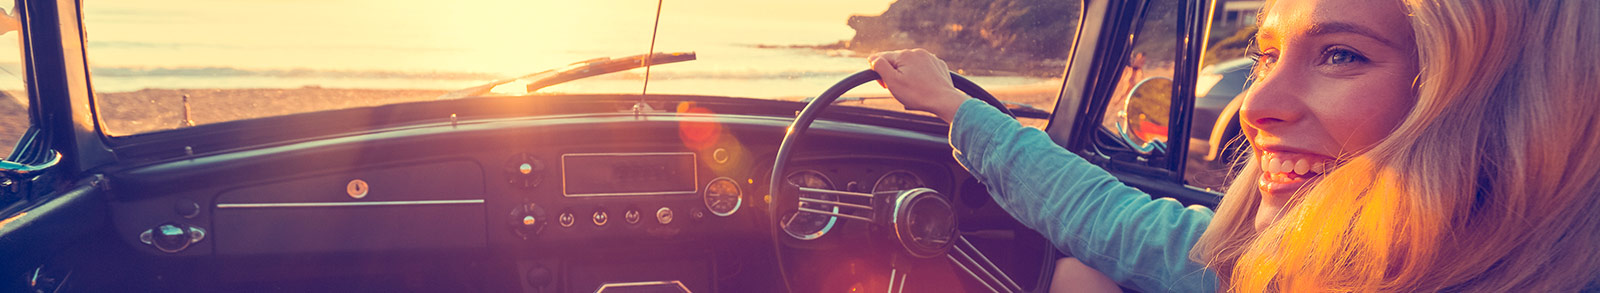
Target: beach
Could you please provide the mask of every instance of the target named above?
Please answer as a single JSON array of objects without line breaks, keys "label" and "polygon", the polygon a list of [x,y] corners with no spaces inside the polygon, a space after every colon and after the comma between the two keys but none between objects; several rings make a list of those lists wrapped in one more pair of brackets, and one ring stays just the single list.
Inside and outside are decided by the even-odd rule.
[{"label": "beach", "polygon": [[[367,107],[398,103],[432,100],[447,91],[426,89],[355,89],[303,87],[286,89],[148,89],[124,92],[98,93],[96,97],[101,117],[109,134],[123,135],[180,128],[185,125],[183,98],[188,95],[191,119],[196,125],[316,111]],[[1042,83],[997,87],[988,90],[1003,100],[1025,104],[1044,109],[1053,109],[1058,86]],[[0,153],[8,154],[28,125],[26,106],[13,99],[0,99],[0,113],[7,113],[0,120]],[[862,101],[841,102],[840,105],[868,107],[902,111],[904,106],[883,94],[867,94]],[[1023,124],[1043,128],[1045,120],[1025,119]],[[785,100],[798,100],[804,97],[779,97]]]}]

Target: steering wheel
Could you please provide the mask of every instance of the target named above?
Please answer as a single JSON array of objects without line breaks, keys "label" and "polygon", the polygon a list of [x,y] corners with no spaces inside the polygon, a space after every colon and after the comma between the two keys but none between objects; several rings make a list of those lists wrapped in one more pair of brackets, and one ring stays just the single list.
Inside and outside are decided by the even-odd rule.
[{"label": "steering wheel", "polygon": [[[889,292],[898,292],[904,288],[907,268],[918,265],[948,262],[994,292],[1022,292],[1021,287],[963,237],[958,231],[955,207],[948,197],[933,189],[917,188],[907,190],[864,193],[802,187],[788,182],[785,177],[785,167],[806,131],[824,110],[848,90],[881,78],[875,71],[865,70],[854,74],[836,83],[806,105],[791,125],[778,150],[770,180],[772,200],[769,205],[770,225],[779,273],[786,291],[793,291],[784,262],[784,237],[789,237],[780,220],[790,212],[810,213],[842,219],[869,222],[873,236],[892,244],[876,246],[891,253]],[[1007,114],[1012,115],[1002,102],[970,80],[952,72],[951,77],[955,87],[971,97],[981,100]],[[864,205],[857,201],[840,201],[839,198],[867,199],[871,204]]]}]

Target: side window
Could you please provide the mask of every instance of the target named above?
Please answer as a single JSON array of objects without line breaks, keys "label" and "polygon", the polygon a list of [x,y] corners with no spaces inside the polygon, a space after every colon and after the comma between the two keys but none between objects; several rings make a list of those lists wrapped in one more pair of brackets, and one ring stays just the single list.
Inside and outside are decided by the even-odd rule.
[{"label": "side window", "polygon": [[21,137],[30,125],[26,76],[22,49],[23,36],[21,15],[15,2],[0,2],[0,29],[0,158],[9,157]]},{"label": "side window", "polygon": [[[1102,120],[1102,126],[1106,129],[1140,142],[1166,141],[1168,132],[1167,121],[1170,105],[1171,90],[1170,85],[1175,66],[1178,19],[1182,7],[1177,0],[1157,0],[1150,3],[1140,23],[1131,48],[1128,53],[1121,74]],[[1141,98],[1128,99],[1136,95]]]},{"label": "side window", "polygon": [[1185,178],[1189,185],[1219,191],[1225,190],[1229,182],[1228,175],[1232,173],[1232,165],[1249,151],[1236,120],[1240,94],[1249,86],[1251,68],[1255,65],[1247,56],[1249,45],[1256,31],[1255,18],[1262,5],[1262,1],[1236,1],[1219,1],[1210,26],[1196,82],[1196,99],[1191,130],[1189,160],[1185,170]]}]

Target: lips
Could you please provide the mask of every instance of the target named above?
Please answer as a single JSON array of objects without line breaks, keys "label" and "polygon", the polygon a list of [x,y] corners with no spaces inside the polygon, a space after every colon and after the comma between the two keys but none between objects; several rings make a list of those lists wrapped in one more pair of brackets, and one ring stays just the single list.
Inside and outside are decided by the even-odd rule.
[{"label": "lips", "polygon": [[1295,152],[1262,150],[1258,152],[1258,161],[1263,172],[1259,182],[1261,190],[1267,193],[1277,195],[1288,195],[1303,187],[1305,183],[1330,170],[1334,167],[1334,160],[1325,156]]}]

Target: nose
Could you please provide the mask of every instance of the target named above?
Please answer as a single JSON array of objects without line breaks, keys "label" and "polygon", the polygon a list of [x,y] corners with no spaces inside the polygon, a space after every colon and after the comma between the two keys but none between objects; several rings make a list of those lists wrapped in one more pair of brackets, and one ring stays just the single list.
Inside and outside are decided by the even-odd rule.
[{"label": "nose", "polygon": [[1257,76],[1248,90],[1244,94],[1244,100],[1240,109],[1241,121],[1247,127],[1265,131],[1269,131],[1280,128],[1300,120],[1304,115],[1304,103],[1303,98],[1307,89],[1301,80],[1295,77],[1293,72],[1281,71],[1273,72],[1269,71]]}]

